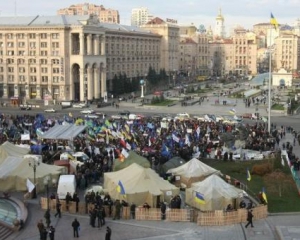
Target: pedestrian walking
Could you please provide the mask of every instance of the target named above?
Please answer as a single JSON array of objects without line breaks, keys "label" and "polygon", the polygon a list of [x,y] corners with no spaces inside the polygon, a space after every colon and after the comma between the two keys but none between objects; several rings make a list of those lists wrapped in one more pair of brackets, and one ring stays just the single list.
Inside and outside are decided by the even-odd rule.
[{"label": "pedestrian walking", "polygon": [[80,224],[76,218],[75,218],[73,222],[72,223],[73,230],[74,238],[77,237],[78,239],[79,235]]},{"label": "pedestrian walking", "polygon": [[105,236],[105,240],[111,240],[111,237],[112,233],[111,229],[107,226],[106,235]]},{"label": "pedestrian walking", "polygon": [[56,205],[56,212],[55,217],[58,215],[59,218],[61,218],[61,204],[59,200],[57,200]]},{"label": "pedestrian walking", "polygon": [[39,231],[40,235],[40,240],[44,239],[43,238],[43,231],[45,227],[43,223],[43,222],[42,218],[37,224],[37,227]]},{"label": "pedestrian walking", "polygon": [[252,229],[254,227],[253,224],[252,220],[253,218],[252,209],[249,209],[247,215],[247,221],[248,221],[246,225],[245,224],[245,228],[246,228],[251,224]]},{"label": "pedestrian walking", "polygon": [[44,215],[44,216],[46,223],[47,228],[49,228],[51,222],[50,217],[51,217],[50,214],[50,209],[47,209]]},{"label": "pedestrian walking", "polygon": [[55,232],[55,228],[52,226],[50,226],[49,233],[50,240],[54,240]]}]

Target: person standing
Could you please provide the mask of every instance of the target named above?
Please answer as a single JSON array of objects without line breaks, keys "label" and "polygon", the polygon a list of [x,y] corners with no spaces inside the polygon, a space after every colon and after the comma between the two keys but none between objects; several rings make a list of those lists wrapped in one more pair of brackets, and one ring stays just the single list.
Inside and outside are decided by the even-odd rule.
[{"label": "person standing", "polygon": [[252,220],[253,218],[252,209],[251,209],[249,211],[248,209],[247,218],[248,223],[245,225],[245,229],[246,228],[251,224],[252,229],[254,227],[253,224]]},{"label": "person standing", "polygon": [[55,235],[55,228],[52,226],[50,226],[49,233],[50,240],[54,240],[54,235],[55,237],[54,233]]},{"label": "person standing", "polygon": [[78,239],[79,235],[79,232],[80,224],[76,218],[75,218],[73,222],[72,223],[73,230],[74,238],[77,237]]},{"label": "person standing", "polygon": [[40,235],[40,240],[44,239],[43,238],[43,231],[45,227],[43,223],[43,222],[42,218],[37,224],[37,227],[39,231]]},{"label": "person standing", "polygon": [[55,217],[58,215],[59,218],[61,218],[61,204],[59,200],[57,198],[56,207],[56,212]]},{"label": "person standing", "polygon": [[136,207],[135,203],[132,203],[130,207],[131,218],[134,219],[135,219],[135,215]]},{"label": "person standing", "polygon": [[113,220],[120,220],[121,208],[121,204],[119,200],[116,200],[115,205],[115,214]]},{"label": "person standing", "polygon": [[106,230],[105,240],[111,240],[111,236],[112,232],[110,228],[107,226],[107,232]]},{"label": "person standing", "polygon": [[47,209],[44,216],[46,223],[47,228],[49,228],[51,222],[50,217],[51,217],[50,214],[50,209]]}]

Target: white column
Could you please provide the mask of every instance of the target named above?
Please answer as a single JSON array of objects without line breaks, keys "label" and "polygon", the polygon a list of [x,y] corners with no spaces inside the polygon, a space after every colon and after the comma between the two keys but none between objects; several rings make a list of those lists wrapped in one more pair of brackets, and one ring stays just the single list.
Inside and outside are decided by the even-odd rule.
[{"label": "white column", "polygon": [[80,33],[80,55],[84,55],[84,45],[85,37],[83,33]]},{"label": "white column", "polygon": [[84,73],[85,75],[84,68],[80,68],[80,84],[79,82],[80,88],[80,101],[84,102],[85,100],[85,83],[84,85],[85,78]]},{"label": "white column", "polygon": [[19,89],[17,84],[14,84],[14,97],[19,97]]},{"label": "white column", "polygon": [[101,38],[101,55],[105,55],[105,45],[106,47],[105,40],[105,35],[102,35]]},{"label": "white column", "polygon": [[92,72],[92,68],[89,67],[88,69],[87,76],[87,80],[88,94],[87,98],[88,100],[92,100],[93,96],[93,85],[94,85]]},{"label": "white column", "polygon": [[101,97],[105,98],[103,97],[105,97],[107,93],[105,92],[107,91],[106,88],[106,68],[102,68],[101,75]]},{"label": "white column", "polygon": [[92,34],[88,34],[87,37],[87,55],[92,55]]},{"label": "white column", "polygon": [[94,55],[99,55],[99,35],[95,35],[94,38]]},{"label": "white column", "polygon": [[25,97],[27,100],[30,99],[29,90],[29,86],[27,83],[25,86]]},{"label": "white column", "polygon": [[40,85],[37,85],[36,88],[36,99],[39,99],[40,101],[41,97],[41,89]]},{"label": "white column", "polygon": [[99,99],[100,97],[100,77],[99,70],[100,72],[99,68],[94,68],[94,95],[95,99]]}]

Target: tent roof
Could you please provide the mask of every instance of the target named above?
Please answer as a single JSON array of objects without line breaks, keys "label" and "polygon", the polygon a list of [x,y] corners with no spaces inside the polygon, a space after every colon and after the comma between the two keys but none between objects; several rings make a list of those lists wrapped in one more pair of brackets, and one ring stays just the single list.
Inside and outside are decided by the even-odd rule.
[{"label": "tent roof", "polygon": [[237,188],[225,182],[222,178],[217,175],[211,175],[201,182],[193,183],[191,189],[196,192],[198,192],[204,195],[204,199],[206,198],[208,199],[224,197],[227,198],[238,198],[241,193],[243,193],[243,190]]},{"label": "tent roof", "polygon": [[133,151],[130,151],[129,154],[129,156],[122,162],[117,159],[114,162],[114,166],[113,170],[116,171],[118,171],[127,167],[134,163],[135,163],[145,168],[150,168],[150,162],[145,158],[139,155]]},{"label": "tent roof", "polygon": [[134,163],[127,167],[117,172],[105,173],[105,179],[109,177],[117,186],[119,181],[121,181],[124,187],[126,194],[132,194],[144,192],[148,192],[153,195],[161,195],[163,191],[174,190],[178,188],[171,184],[167,181],[159,177],[159,176],[156,172],[149,168],[144,168],[137,164]]},{"label": "tent roof", "polygon": [[175,175],[183,176],[187,178],[197,177],[206,176],[210,175],[214,173],[218,173],[219,171],[207,165],[199,160],[195,158],[193,158],[188,162],[183,165],[176,168],[171,169],[166,172]]},{"label": "tent roof", "polygon": [[71,125],[56,125],[43,134],[42,137],[44,139],[55,139],[70,140],[75,137],[86,129],[86,126],[82,125],[79,126],[74,124],[69,124]]},{"label": "tent roof", "polygon": [[185,160],[178,156],[172,158],[171,159],[164,163],[161,167],[161,171],[164,173],[171,169],[178,167],[186,163],[186,161]]}]

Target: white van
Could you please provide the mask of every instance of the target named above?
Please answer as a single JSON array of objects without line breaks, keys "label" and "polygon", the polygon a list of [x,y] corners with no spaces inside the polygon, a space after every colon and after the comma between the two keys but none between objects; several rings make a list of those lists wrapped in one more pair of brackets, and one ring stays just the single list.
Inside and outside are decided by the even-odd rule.
[{"label": "white van", "polygon": [[71,196],[76,192],[76,180],[75,175],[61,175],[58,182],[57,195],[59,199],[65,199],[66,196],[68,192],[69,192]]}]

